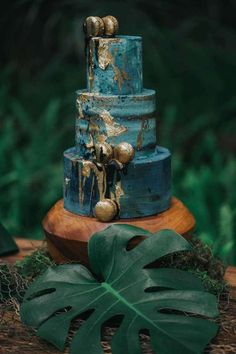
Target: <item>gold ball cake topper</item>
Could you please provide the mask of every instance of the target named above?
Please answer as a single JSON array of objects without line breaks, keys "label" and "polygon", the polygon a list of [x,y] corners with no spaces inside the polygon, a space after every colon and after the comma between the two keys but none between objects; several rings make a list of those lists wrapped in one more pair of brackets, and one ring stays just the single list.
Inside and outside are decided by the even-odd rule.
[{"label": "gold ball cake topper", "polygon": [[104,34],[108,36],[112,36],[116,34],[118,32],[119,26],[118,20],[113,16],[110,15],[102,18],[104,25]]},{"label": "gold ball cake topper", "polygon": [[114,147],[114,155],[115,159],[116,159],[123,164],[126,164],[131,161],[134,157],[135,153],[134,149],[132,145],[126,142],[121,142],[121,143]]},{"label": "gold ball cake topper", "polygon": [[101,200],[96,204],[95,209],[95,215],[97,218],[99,220],[103,222],[108,222],[114,219],[118,213],[118,207],[115,201],[114,201],[110,199],[103,199],[105,200]]},{"label": "gold ball cake topper", "polygon": [[97,36],[102,36],[104,33],[104,24],[103,20],[99,17],[95,16],[88,16],[84,22],[83,26],[84,32],[88,37]]},{"label": "gold ball cake topper", "polygon": [[102,35],[109,36],[114,36],[118,31],[119,26],[118,21],[114,16],[109,15],[101,18],[96,16],[90,16],[86,18],[83,25],[84,33],[85,33],[87,37],[91,37],[104,36]]},{"label": "gold ball cake topper", "polygon": [[96,159],[98,162],[105,163],[109,162],[112,159],[113,155],[113,150],[112,146],[105,142],[101,143],[99,143],[95,144],[95,147]]}]

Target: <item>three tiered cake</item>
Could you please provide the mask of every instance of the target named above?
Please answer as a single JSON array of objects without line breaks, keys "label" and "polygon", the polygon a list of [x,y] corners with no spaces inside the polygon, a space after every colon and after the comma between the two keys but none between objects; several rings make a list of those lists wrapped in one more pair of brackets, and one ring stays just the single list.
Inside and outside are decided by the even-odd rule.
[{"label": "three tiered cake", "polygon": [[172,229],[186,237],[190,236],[195,224],[194,218],[181,201],[171,196],[171,155],[167,149],[159,146],[157,142],[157,126],[155,96],[155,90],[143,89],[142,60],[142,38],[138,36],[115,36],[118,26],[117,20],[110,15],[104,18],[90,17],[85,20],[87,73],[87,90],[78,90],[76,102],[77,108],[75,146],[64,151],[64,198],[56,203],[44,218],[43,225],[50,252],[56,262],[78,261],[88,265],[88,256],[87,245],[90,238],[95,232],[103,230],[112,223],[123,223],[144,228],[153,233],[165,228]]},{"label": "three tiered cake", "polygon": [[136,218],[156,214],[169,208],[171,196],[171,156],[168,150],[157,145],[157,127],[155,95],[155,90],[143,89],[142,56],[142,38],[137,36],[117,36],[113,37],[91,37],[88,42],[87,51],[87,90],[78,90],[76,99],[78,113],[76,119],[76,131],[75,146],[65,151],[64,156],[64,206],[66,210],[80,215],[95,216],[102,221],[109,221],[115,218]]}]

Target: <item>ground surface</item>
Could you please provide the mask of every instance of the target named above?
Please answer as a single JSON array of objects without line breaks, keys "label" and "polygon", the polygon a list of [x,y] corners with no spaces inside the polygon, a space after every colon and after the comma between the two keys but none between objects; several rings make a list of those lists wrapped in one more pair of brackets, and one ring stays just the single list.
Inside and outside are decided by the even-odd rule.
[{"label": "ground surface", "polygon": [[[30,330],[22,325],[17,312],[10,311],[0,315],[0,354],[25,354],[29,353],[34,354],[59,354],[60,352],[50,345],[39,339],[32,330]],[[221,309],[221,327],[218,335],[206,351],[206,353],[216,354],[231,353],[236,353],[236,268],[232,267],[228,267],[225,277],[230,284],[231,288],[230,297],[221,300],[220,311]],[[40,241],[18,240],[18,244],[21,250],[21,252],[14,256],[4,258],[3,261],[7,260],[12,263],[30,253],[38,247],[39,247],[41,243]],[[104,340],[103,344],[105,353],[110,354],[109,344],[108,344],[115,329],[111,328],[106,328],[104,332]],[[149,345],[149,338],[146,336],[142,336],[141,341],[144,354],[151,354],[152,352]],[[64,353],[69,353],[67,348]]]}]

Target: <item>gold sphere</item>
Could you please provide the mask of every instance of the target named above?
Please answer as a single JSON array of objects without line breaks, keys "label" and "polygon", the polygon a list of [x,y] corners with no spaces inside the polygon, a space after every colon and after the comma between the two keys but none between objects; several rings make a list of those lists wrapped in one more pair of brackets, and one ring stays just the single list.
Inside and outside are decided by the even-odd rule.
[{"label": "gold sphere", "polygon": [[102,163],[106,163],[112,159],[113,155],[113,150],[112,146],[105,142],[101,143],[96,143],[95,146],[96,159],[97,161]]},{"label": "gold sphere", "polygon": [[109,16],[111,15],[103,17],[102,18],[104,25],[104,34],[108,36],[112,36],[116,34],[118,32],[119,26],[118,20],[113,16]]},{"label": "gold sphere", "polygon": [[98,202],[95,207],[95,215],[98,220],[104,222],[108,222],[114,219],[118,213],[118,209],[117,205],[113,200],[109,199],[105,199]]},{"label": "gold sphere", "polygon": [[131,161],[134,157],[135,153],[134,149],[132,145],[126,142],[121,142],[121,143],[114,147],[114,155],[115,159],[122,163],[122,164],[126,164]]},{"label": "gold sphere", "polygon": [[85,34],[89,37],[96,36],[102,36],[104,33],[104,24],[103,20],[99,17],[95,16],[88,16],[84,22],[83,26]]}]

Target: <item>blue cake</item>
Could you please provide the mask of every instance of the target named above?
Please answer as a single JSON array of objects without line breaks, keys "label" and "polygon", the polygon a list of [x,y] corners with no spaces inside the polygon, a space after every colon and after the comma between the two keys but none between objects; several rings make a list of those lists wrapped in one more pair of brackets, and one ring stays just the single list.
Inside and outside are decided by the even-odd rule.
[{"label": "blue cake", "polygon": [[77,109],[75,140],[75,146],[64,151],[64,208],[69,211],[81,215],[96,217],[102,221],[109,221],[119,218],[135,218],[149,216],[162,212],[170,207],[171,195],[171,155],[168,149],[157,145],[157,122],[156,115],[155,90],[143,89],[142,58],[142,38],[138,36],[120,36],[110,37],[98,36],[89,38],[86,57],[87,65],[87,89],[77,91],[76,105]]}]

